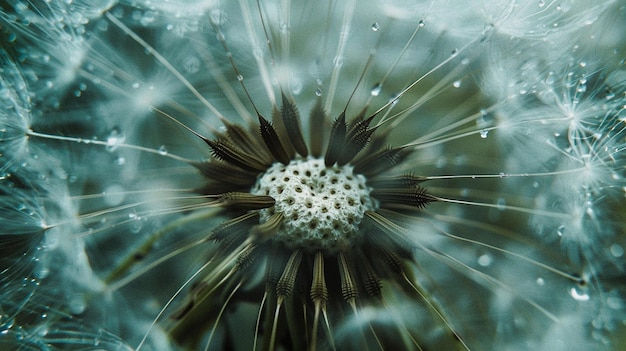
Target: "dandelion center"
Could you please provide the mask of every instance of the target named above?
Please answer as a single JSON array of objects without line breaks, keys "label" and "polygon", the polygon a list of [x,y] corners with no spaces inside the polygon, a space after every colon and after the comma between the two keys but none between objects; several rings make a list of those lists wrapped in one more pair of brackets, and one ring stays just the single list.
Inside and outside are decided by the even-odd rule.
[{"label": "dandelion center", "polygon": [[291,248],[302,248],[308,250],[323,250],[327,252],[336,252],[352,245],[360,238],[359,225],[366,211],[376,209],[376,203],[369,195],[371,189],[367,187],[365,176],[354,174],[351,166],[338,166],[326,167],[323,159],[295,159],[287,165],[275,163],[259,177],[252,190],[252,194],[272,196],[276,201],[274,207],[262,210],[260,214],[261,222],[266,222],[274,213],[281,212],[285,219],[274,239],[283,243]]}]

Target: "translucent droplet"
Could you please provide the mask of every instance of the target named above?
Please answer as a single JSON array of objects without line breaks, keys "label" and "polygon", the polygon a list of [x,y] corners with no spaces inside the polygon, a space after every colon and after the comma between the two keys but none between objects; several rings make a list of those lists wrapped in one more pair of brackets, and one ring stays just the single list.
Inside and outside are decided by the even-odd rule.
[{"label": "translucent droplet", "polygon": [[461,86],[461,82],[462,81],[458,80],[454,82],[453,83],[453,87],[458,88]]},{"label": "translucent droplet", "polygon": [[493,118],[489,112],[489,111],[485,109],[481,109],[480,112],[480,117],[478,117],[476,121],[479,128],[484,128],[492,126],[493,122]]},{"label": "translucent droplet", "polygon": [[590,300],[590,297],[588,293],[584,288],[577,286],[573,287],[569,290],[570,295],[576,300],[579,301],[586,301]]},{"label": "translucent droplet", "polygon": [[545,5],[545,1],[543,0],[539,0],[539,7],[544,7]]},{"label": "translucent droplet", "polygon": [[125,198],[125,188],[117,184],[115,184],[110,186],[105,190],[104,195],[104,200],[107,205],[112,206],[116,206],[120,204]]},{"label": "translucent droplet", "polygon": [[478,259],[478,264],[484,267],[491,265],[491,264],[493,260],[491,256],[487,254],[482,254]]},{"label": "translucent droplet", "polygon": [[503,198],[498,198],[496,201],[496,206],[499,211],[504,211],[506,208],[506,200]]},{"label": "translucent droplet", "polygon": [[115,164],[119,166],[124,165],[126,161],[124,157],[120,156],[116,158],[114,162],[115,162]]},{"label": "translucent droplet", "polygon": [[1,320],[0,318],[0,335],[3,335],[8,333],[11,328],[15,325],[15,321],[13,318],[7,319],[2,318]]},{"label": "translucent droplet", "polygon": [[46,278],[49,274],[50,273],[50,269],[48,267],[42,266],[35,272],[36,276],[38,279],[42,279]]},{"label": "translucent droplet", "polygon": [[479,133],[481,138],[484,139],[486,139],[488,136],[489,130],[481,130]]},{"label": "translucent droplet", "polygon": [[545,280],[542,278],[540,277],[536,279],[536,284],[540,286],[543,286],[545,284]]},{"label": "translucent droplet", "polygon": [[458,49],[454,49],[453,51],[452,49],[451,56],[453,57],[457,55],[459,51]]},{"label": "translucent droplet", "polygon": [[376,23],[373,23],[371,27],[372,31],[376,31],[375,32],[379,30],[380,28],[380,24],[378,22],[374,22]]},{"label": "translucent droplet", "polygon": [[39,326],[36,331],[38,337],[44,337],[48,334],[49,330],[46,324]]},{"label": "translucent droplet", "polygon": [[186,57],[183,61],[183,68],[186,72],[191,74],[196,73],[199,71],[200,67],[200,61],[197,57],[193,56],[188,56],[190,57]]},{"label": "translucent droplet", "polygon": [[139,232],[143,228],[143,224],[142,217],[137,214],[137,213],[133,211],[128,216],[131,221],[130,226],[130,231],[135,234]]},{"label": "translucent droplet", "polygon": [[370,92],[372,96],[378,96],[380,93],[382,89],[382,85],[380,83],[376,83],[372,88]]},{"label": "translucent droplet", "polygon": [[616,244],[611,245],[610,250],[612,255],[617,258],[622,257],[624,254],[624,250],[622,246],[616,243]]},{"label": "translucent droplet", "polygon": [[318,87],[315,91],[315,95],[318,96],[322,96],[322,90],[319,88]]},{"label": "translucent droplet", "polygon": [[238,76],[236,77],[239,82],[240,80],[240,82],[244,80],[244,79],[243,75],[239,74],[240,75],[236,75]]},{"label": "translucent droplet", "polygon": [[420,19],[418,23],[419,28],[420,27],[424,27],[425,26],[425,22],[424,19]]},{"label": "translucent droplet", "polygon": [[303,86],[303,84],[301,80],[294,77],[291,81],[290,84],[291,91],[293,95],[298,95],[302,92]]},{"label": "translucent droplet", "polygon": [[69,309],[72,314],[77,315],[82,314],[85,310],[87,305],[84,296],[81,294],[74,294],[71,298],[69,302]]},{"label": "translucent droplet", "polygon": [[399,101],[400,97],[398,95],[394,94],[394,96],[393,94],[389,100],[390,105],[392,106],[396,105]]},{"label": "translucent droplet", "polygon": [[161,145],[158,149],[158,153],[161,155],[167,155],[168,151],[165,145]]},{"label": "translucent droplet", "polygon": [[557,229],[557,234],[560,238],[561,237],[564,235],[566,229],[565,225],[560,225]]},{"label": "translucent droplet", "polygon": [[106,150],[109,151],[114,151],[125,141],[125,137],[119,128],[114,128],[111,132],[107,138],[106,143]]}]

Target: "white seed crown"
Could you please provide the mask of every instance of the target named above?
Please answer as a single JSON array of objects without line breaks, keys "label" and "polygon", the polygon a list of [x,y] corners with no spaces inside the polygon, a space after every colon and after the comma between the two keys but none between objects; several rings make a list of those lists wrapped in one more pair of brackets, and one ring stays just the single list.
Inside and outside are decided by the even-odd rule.
[{"label": "white seed crown", "polygon": [[274,239],[282,242],[290,248],[300,248],[310,251],[322,250],[327,253],[334,253],[352,245],[360,238],[359,226],[365,211],[377,209],[376,201],[369,196],[371,189],[367,187],[365,176],[354,174],[350,165],[326,167],[323,159],[308,158],[293,160],[286,166],[280,163],[275,163],[259,177],[251,192],[258,195],[269,195],[276,200],[275,206],[261,211],[261,222],[266,222],[274,213],[281,212],[285,218]]}]

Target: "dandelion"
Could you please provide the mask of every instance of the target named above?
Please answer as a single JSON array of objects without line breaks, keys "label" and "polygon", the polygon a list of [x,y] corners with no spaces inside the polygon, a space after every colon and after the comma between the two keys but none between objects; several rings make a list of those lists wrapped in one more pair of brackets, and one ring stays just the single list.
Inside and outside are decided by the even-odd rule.
[{"label": "dandelion", "polygon": [[590,7],[578,1],[518,4],[509,0],[483,6],[394,1],[311,4],[243,1],[152,4],[148,2],[9,2],[0,13],[2,57],[0,131],[2,216],[0,346],[39,349],[332,349],[610,349],[622,346],[617,337],[623,329],[623,232],[619,214],[624,208],[625,92],[621,24],[615,13],[625,9],[611,0]]}]

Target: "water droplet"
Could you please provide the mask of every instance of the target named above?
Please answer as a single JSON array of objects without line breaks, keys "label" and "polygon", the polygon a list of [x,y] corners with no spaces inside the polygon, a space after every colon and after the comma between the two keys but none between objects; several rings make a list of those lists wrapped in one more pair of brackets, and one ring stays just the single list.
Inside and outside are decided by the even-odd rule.
[{"label": "water droplet", "polygon": [[616,244],[611,245],[610,250],[612,255],[617,258],[622,257],[624,254],[624,250],[622,246],[616,243]]},{"label": "water droplet", "polygon": [[188,56],[190,57],[186,57],[183,61],[183,68],[186,72],[191,74],[196,73],[199,71],[200,67],[200,61],[197,57],[193,56]]},{"label": "water droplet", "polygon": [[420,19],[418,23],[419,28],[420,27],[424,27],[425,25],[425,21],[424,19]]},{"label": "water droplet", "polygon": [[319,97],[320,96],[322,96],[322,90],[319,88],[318,87],[315,91],[315,95]]},{"label": "water droplet", "polygon": [[239,82],[240,80],[240,82],[244,80],[244,79],[243,75],[239,74],[240,75],[236,75],[238,76],[236,77]]},{"label": "water droplet", "polygon": [[488,136],[489,130],[484,129],[486,130],[481,130],[479,133],[481,138],[484,139],[486,139]]},{"label": "water droplet", "polygon": [[605,99],[609,100],[613,99],[616,95],[612,90],[608,89],[606,92],[606,94]]},{"label": "water droplet", "polygon": [[297,78],[294,77],[291,81],[290,84],[291,91],[293,95],[298,95],[302,92],[303,86],[303,84],[301,80]]},{"label": "water droplet", "polygon": [[104,192],[104,200],[107,205],[112,206],[116,206],[120,204],[125,198],[125,188],[117,184],[115,184],[108,187]]},{"label": "water droplet", "polygon": [[126,160],[125,159],[124,157],[120,156],[116,158],[114,162],[115,162],[115,164],[119,166],[124,165]]},{"label": "water droplet", "polygon": [[142,217],[137,214],[137,213],[133,211],[133,212],[129,213],[128,218],[132,221],[130,224],[130,231],[135,234],[139,232],[142,229],[143,225]]},{"label": "water droplet", "polygon": [[168,151],[165,145],[161,145],[158,149],[158,153],[161,155],[167,155],[168,153]]},{"label": "water droplet", "polygon": [[114,151],[125,141],[125,137],[124,135],[119,128],[115,127],[111,132],[107,138],[106,143],[106,150],[112,152],[110,151]]},{"label": "water droplet", "polygon": [[82,314],[85,310],[87,305],[84,297],[83,294],[75,294],[70,298],[69,305],[69,309],[71,314],[77,315]]},{"label": "water droplet", "polygon": [[399,101],[400,97],[396,94],[393,94],[389,100],[389,102],[391,106],[395,106]]},{"label": "water droplet", "polygon": [[379,30],[380,28],[380,24],[378,22],[374,22],[376,23],[373,23],[371,27],[372,31],[376,31],[375,32]]},{"label": "water droplet", "polygon": [[564,235],[566,229],[565,225],[560,225],[557,229],[557,234],[560,238],[561,237]]},{"label": "water droplet", "polygon": [[579,64],[579,66],[583,68],[587,66],[587,63],[585,61],[581,61]]},{"label": "water droplet", "polygon": [[493,261],[492,257],[491,256],[487,254],[482,254],[478,259],[478,264],[484,267],[491,265],[491,264]]},{"label": "water droplet", "polygon": [[590,297],[588,293],[585,288],[577,286],[573,287],[569,290],[569,293],[575,300],[580,301],[586,301],[590,300]]},{"label": "water droplet", "polygon": [[492,126],[493,122],[493,118],[489,111],[485,109],[481,109],[480,112],[480,117],[477,118],[476,122],[478,127],[480,128],[484,128]]},{"label": "water droplet", "polygon": [[37,278],[40,279],[44,279],[49,275],[50,271],[50,270],[48,267],[42,266],[35,272]]},{"label": "water droplet", "polygon": [[536,279],[536,284],[540,286],[543,286],[545,284],[545,280],[542,278],[540,277]]},{"label": "water droplet", "polygon": [[453,83],[453,87],[458,88],[461,86],[461,82],[462,81],[458,80],[454,82]]},{"label": "water droplet", "polygon": [[[0,335],[3,335],[8,333],[11,328],[15,325],[15,321],[13,318],[7,319],[2,318],[1,320],[0,318]],[[8,317],[5,315],[1,316],[4,317]]]},{"label": "water droplet", "polygon": [[539,0],[539,7],[544,7],[545,5],[545,1],[543,0]]},{"label": "water droplet", "polygon": [[372,88],[370,92],[372,96],[378,96],[380,93],[382,89],[382,85],[380,83],[376,83]]},{"label": "water droplet", "polygon": [[458,49],[454,49],[453,51],[452,49],[451,56],[453,57],[457,55],[459,51]]},{"label": "water droplet", "polygon": [[506,200],[503,198],[498,198],[496,201],[496,206],[499,211],[504,211],[506,208]]}]

